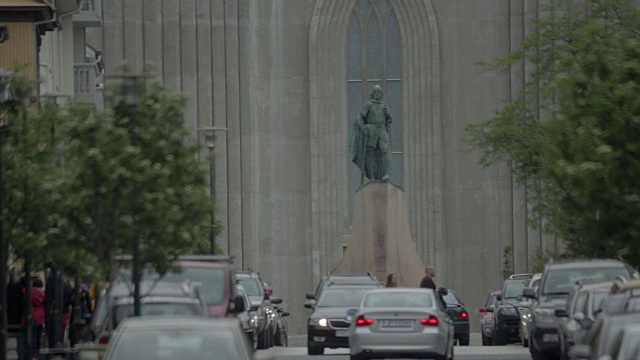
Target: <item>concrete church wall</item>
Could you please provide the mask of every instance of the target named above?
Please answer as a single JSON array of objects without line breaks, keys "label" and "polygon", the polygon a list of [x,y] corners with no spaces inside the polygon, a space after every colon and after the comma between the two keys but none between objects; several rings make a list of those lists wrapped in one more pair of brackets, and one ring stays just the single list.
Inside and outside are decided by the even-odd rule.
[{"label": "concrete church wall", "polygon": [[[260,272],[291,313],[290,333],[304,334],[307,312],[302,305],[305,293],[312,292],[319,278],[340,261],[342,237],[348,229],[345,218],[347,184],[341,185],[348,162],[345,126],[329,128],[325,121],[312,122],[313,114],[320,107],[329,120],[353,118],[343,107],[323,102],[328,93],[344,90],[323,87],[330,76],[340,76],[341,61],[313,51],[333,51],[332,43],[317,32],[322,20],[330,25],[334,12],[347,11],[357,0],[113,0],[103,2],[104,28],[91,30],[87,40],[105,55],[107,75],[113,75],[124,58],[139,71],[145,62],[154,61],[159,79],[170,88],[192,95],[184,120],[195,130],[187,141],[203,143],[195,128],[214,125],[228,128],[227,133],[219,133],[216,145],[216,202],[225,230],[217,239],[226,253],[236,256],[237,267],[250,267]],[[430,116],[405,120],[441,129],[441,136],[425,133],[426,144],[414,145],[415,169],[404,167],[413,180],[405,187],[411,228],[423,261],[436,264],[438,284],[456,289],[471,311],[474,332],[478,330],[475,309],[485,300],[487,292],[501,286],[502,249],[506,246],[514,246],[516,271],[526,271],[528,258],[539,244],[554,245],[553,241],[525,227],[524,189],[513,184],[508,165],[480,168],[474,155],[462,153],[465,126],[488,118],[523,85],[525,66],[514,67],[511,71],[486,70],[475,63],[508,54],[531,30],[531,22],[538,14],[538,1],[512,0],[401,0],[421,11],[399,10],[399,17],[421,29],[415,40],[425,37],[421,55],[426,63],[406,58],[414,50],[405,47],[403,64],[415,63],[415,88],[424,89]],[[335,152],[316,152],[319,142],[329,140]],[[327,194],[322,178],[345,189]],[[437,215],[429,201],[438,198]],[[434,169],[432,158],[442,159]]]}]

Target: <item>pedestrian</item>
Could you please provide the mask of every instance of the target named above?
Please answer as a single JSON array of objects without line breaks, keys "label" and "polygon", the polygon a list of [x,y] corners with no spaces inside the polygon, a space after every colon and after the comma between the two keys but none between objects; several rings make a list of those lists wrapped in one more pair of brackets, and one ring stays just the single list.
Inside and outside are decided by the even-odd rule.
[{"label": "pedestrian", "polygon": [[31,309],[31,315],[33,319],[33,355],[37,356],[40,348],[41,338],[45,320],[44,301],[45,298],[44,285],[43,281],[39,278],[32,279]]},{"label": "pedestrian", "polygon": [[434,278],[436,273],[435,270],[434,266],[430,265],[427,265],[425,269],[425,275],[421,281],[420,284],[420,288],[429,288],[435,291],[436,291],[436,285],[433,279]]},{"label": "pedestrian", "polygon": [[387,277],[385,287],[397,287],[397,277],[395,274],[391,273],[387,275]]},{"label": "pedestrian", "polygon": [[10,278],[7,284],[6,291],[7,300],[6,304],[7,310],[7,323],[10,327],[10,332],[15,330],[21,326],[24,315],[24,305],[25,301],[24,297],[25,287],[25,280],[20,278],[16,269],[12,268],[10,271]]}]

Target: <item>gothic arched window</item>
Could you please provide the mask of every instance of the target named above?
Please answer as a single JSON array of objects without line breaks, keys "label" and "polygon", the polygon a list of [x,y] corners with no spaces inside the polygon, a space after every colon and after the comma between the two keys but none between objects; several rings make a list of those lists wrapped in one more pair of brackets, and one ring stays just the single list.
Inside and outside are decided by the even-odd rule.
[{"label": "gothic arched window", "polygon": [[[388,0],[359,0],[352,10],[349,23],[347,45],[347,71],[349,131],[363,103],[368,99],[373,86],[378,85],[382,87],[385,99],[388,103],[393,117],[393,122],[391,126],[391,133],[393,168],[391,180],[401,186],[403,182],[403,143],[401,101],[401,38],[398,20],[392,6]],[[349,190],[352,195],[360,185],[360,171],[349,161]],[[353,213],[353,201],[349,207]]]}]

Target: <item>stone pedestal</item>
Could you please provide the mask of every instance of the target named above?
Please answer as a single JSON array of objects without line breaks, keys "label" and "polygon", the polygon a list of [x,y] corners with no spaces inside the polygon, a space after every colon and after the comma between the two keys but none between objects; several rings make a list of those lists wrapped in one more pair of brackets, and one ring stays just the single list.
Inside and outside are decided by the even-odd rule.
[{"label": "stone pedestal", "polygon": [[346,250],[340,263],[332,272],[340,274],[373,272],[380,281],[384,282],[388,273],[397,274],[399,286],[410,287],[418,287],[423,276],[425,267],[410,233],[404,197],[404,192],[400,187],[388,182],[371,182],[356,192],[355,205],[351,236],[347,244]]}]

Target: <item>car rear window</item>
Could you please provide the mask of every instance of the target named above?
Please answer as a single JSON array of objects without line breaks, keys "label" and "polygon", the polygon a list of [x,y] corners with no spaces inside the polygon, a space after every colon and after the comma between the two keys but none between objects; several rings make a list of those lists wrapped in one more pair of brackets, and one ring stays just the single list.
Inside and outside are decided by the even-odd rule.
[{"label": "car rear window", "polygon": [[368,308],[394,307],[407,308],[426,308],[433,307],[433,299],[430,294],[411,292],[397,292],[384,293],[375,293],[367,294],[364,298],[363,307]]},{"label": "car rear window", "polygon": [[163,281],[174,282],[182,282],[185,280],[190,279],[193,285],[196,286],[208,305],[218,305],[222,304],[225,297],[225,270],[221,268],[182,267],[180,272],[172,272],[168,273],[163,277]]},{"label": "car rear window", "polygon": [[162,360],[191,359],[214,359],[239,360],[243,358],[238,343],[239,339],[229,332],[217,330],[185,329],[153,329],[142,331],[128,331],[125,336],[120,337],[118,341],[114,346],[110,359]]},{"label": "car rear window", "polygon": [[248,296],[262,296],[262,293],[260,288],[260,284],[258,280],[251,278],[246,278],[244,279],[238,279],[238,283],[244,288]]},{"label": "car rear window", "polygon": [[525,287],[525,282],[523,281],[512,281],[514,282],[509,282],[506,284],[506,288],[504,292],[503,298],[506,299],[515,299],[517,296],[522,295],[522,291]]},{"label": "car rear window", "polygon": [[614,268],[594,268],[572,269],[559,269],[549,270],[543,285],[542,295],[557,294],[568,294],[578,281],[583,284],[587,284],[608,281],[613,281],[618,275],[629,276],[628,272],[625,267],[616,267]]}]

